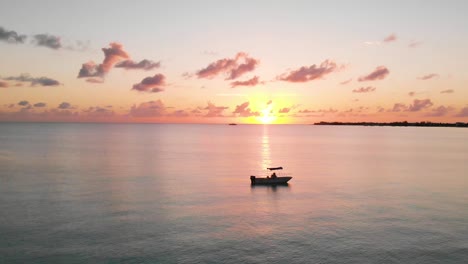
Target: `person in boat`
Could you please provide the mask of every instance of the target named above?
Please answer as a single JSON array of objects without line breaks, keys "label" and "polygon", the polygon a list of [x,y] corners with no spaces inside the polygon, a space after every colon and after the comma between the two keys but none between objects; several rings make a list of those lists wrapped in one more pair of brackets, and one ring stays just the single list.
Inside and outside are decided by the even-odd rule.
[{"label": "person in boat", "polygon": [[276,174],[274,171],[273,174],[271,176],[272,180],[273,179],[277,178]]}]

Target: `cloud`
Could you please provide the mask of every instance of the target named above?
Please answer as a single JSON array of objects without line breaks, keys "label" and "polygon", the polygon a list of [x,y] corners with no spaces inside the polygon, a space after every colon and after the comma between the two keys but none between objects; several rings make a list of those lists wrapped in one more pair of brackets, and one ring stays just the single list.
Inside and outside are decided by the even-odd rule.
[{"label": "cloud", "polygon": [[234,59],[227,58],[221,59],[208,65],[208,66],[196,72],[197,78],[206,78],[210,79],[220,74],[224,74],[227,75],[226,80],[233,80],[243,75],[248,72],[254,71],[259,62],[257,59],[250,57],[245,53],[239,52]]},{"label": "cloud", "polygon": [[90,107],[87,109],[82,111],[86,114],[91,117],[111,117],[115,115],[114,111],[111,110],[103,107],[95,106],[97,107]]},{"label": "cloud", "polygon": [[413,104],[412,104],[408,107],[407,111],[414,112],[416,112],[424,109],[429,107],[433,105],[433,104],[430,99],[425,99],[421,100],[417,99],[414,99]]},{"label": "cloud", "polygon": [[221,117],[223,116],[222,112],[230,107],[218,106],[216,106],[216,105],[210,102],[208,102],[208,106],[202,109],[207,110],[208,110],[208,113],[204,116],[207,117]]},{"label": "cloud", "polygon": [[0,82],[0,88],[5,88],[9,87],[9,84],[7,82],[1,81]]},{"label": "cloud", "polygon": [[452,89],[447,89],[440,92],[441,93],[454,93],[454,90]]},{"label": "cloud", "polygon": [[240,114],[237,116],[243,117],[258,116],[261,114],[258,112],[252,112],[252,111],[249,107],[248,109],[249,103],[250,102],[246,102],[240,105],[237,105],[235,111],[231,112],[234,114]]},{"label": "cloud", "polygon": [[244,86],[254,86],[258,84],[259,82],[259,78],[258,76],[254,76],[254,77],[248,80],[244,81],[237,81],[231,82],[231,87]]},{"label": "cloud", "polygon": [[28,106],[29,104],[29,102],[25,100],[18,102],[18,105],[23,106]]},{"label": "cloud", "polygon": [[70,103],[66,102],[63,102],[56,108],[61,109],[73,109],[72,105]]},{"label": "cloud", "polygon": [[414,93],[416,92],[412,91],[408,93],[409,96],[413,96],[416,94]]},{"label": "cloud", "polygon": [[355,93],[367,93],[375,91],[377,89],[374,87],[369,86],[367,87],[361,87],[358,89],[353,89],[352,92]]},{"label": "cloud", "polygon": [[133,90],[135,90],[143,92],[150,92],[154,93],[164,91],[164,89],[165,88],[161,87],[165,85],[165,76],[162,74],[156,74],[152,77],[147,77],[143,79],[140,83],[133,85],[132,91]]},{"label": "cloud", "polygon": [[99,78],[89,78],[85,80],[87,81],[86,82],[99,84],[104,82],[104,80]]},{"label": "cloud", "polygon": [[59,50],[62,46],[62,45],[60,41],[60,38],[56,36],[45,34],[36,34],[38,35],[34,35],[34,43],[38,46],[42,46],[57,50],[58,48]]},{"label": "cloud", "polygon": [[422,45],[423,42],[419,41],[412,41],[408,46],[408,47],[413,48],[415,48],[421,45]]},{"label": "cloud", "polygon": [[456,115],[454,116],[461,117],[468,117],[468,107],[465,107],[461,109],[460,112]]},{"label": "cloud", "polygon": [[270,100],[267,102],[267,106],[268,105],[272,104],[272,100]]},{"label": "cloud", "polygon": [[352,78],[341,82],[340,81],[340,85],[344,85],[349,84],[352,80]]},{"label": "cloud", "polygon": [[57,86],[61,83],[56,80],[46,77],[42,77],[34,78],[27,74],[23,74],[19,76],[12,76],[4,78],[2,79],[12,81],[26,82],[30,82],[31,86],[39,85],[42,86]]},{"label": "cloud", "polygon": [[395,103],[392,109],[392,110],[389,111],[393,112],[400,112],[405,111],[407,110],[407,106],[405,104],[399,103]]},{"label": "cloud", "polygon": [[438,117],[447,115],[449,112],[454,110],[454,108],[449,106],[448,107],[444,106],[439,106],[439,107],[432,110],[430,114],[429,112],[427,115],[428,116]]},{"label": "cloud", "polygon": [[158,101],[154,101],[144,102],[137,106],[135,105],[131,107],[129,115],[136,117],[155,117],[164,116],[166,113],[166,108],[162,101],[160,100],[156,100]]},{"label": "cloud", "polygon": [[397,40],[397,38],[396,34],[393,33],[383,39],[383,42],[390,43],[388,42],[393,42]]},{"label": "cloud", "polygon": [[366,81],[382,80],[383,79],[389,74],[389,70],[384,66],[378,66],[374,71],[369,74],[365,76],[360,77],[358,80],[359,82]]},{"label": "cloud", "polygon": [[24,42],[27,37],[26,35],[21,35],[19,34],[15,31],[9,31],[5,29],[2,27],[0,27],[0,41],[3,41],[9,43],[15,44],[20,43],[24,43]]},{"label": "cloud", "polygon": [[418,79],[423,80],[427,80],[438,77],[439,75],[435,73],[433,73],[419,77],[418,78]]},{"label": "cloud", "polygon": [[123,68],[127,70],[135,69],[150,70],[161,67],[160,66],[160,62],[155,62],[145,59],[137,63],[132,60],[126,60],[119,62],[115,65],[115,68]]},{"label": "cloud", "polygon": [[46,103],[40,102],[38,103],[36,103],[32,106],[39,108],[45,107],[46,105]]},{"label": "cloud", "polygon": [[296,70],[294,70],[288,73],[285,73],[277,77],[279,80],[291,82],[306,82],[322,78],[326,75],[338,70],[337,64],[334,62],[329,60],[325,60],[318,66],[314,64],[308,67],[304,66]]},{"label": "cloud", "polygon": [[277,112],[282,113],[289,113],[291,110],[291,108],[288,108],[286,107],[281,109]]},{"label": "cloud", "polygon": [[128,59],[129,55],[123,50],[123,46],[118,43],[110,43],[108,48],[102,48],[104,55],[104,59],[102,63],[98,65],[92,61],[82,64],[82,68],[80,70],[78,74],[78,78],[98,77],[103,78],[117,62],[124,59]]}]

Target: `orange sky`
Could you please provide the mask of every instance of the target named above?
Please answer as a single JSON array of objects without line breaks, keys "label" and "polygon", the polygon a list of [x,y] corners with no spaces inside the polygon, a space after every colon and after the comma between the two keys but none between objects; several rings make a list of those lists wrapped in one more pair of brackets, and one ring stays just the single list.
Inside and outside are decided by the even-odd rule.
[{"label": "orange sky", "polygon": [[[314,3],[298,0],[293,6],[281,1],[225,3],[205,0],[199,3],[142,1],[138,5],[101,1],[91,9],[79,2],[59,3],[53,1],[29,2],[6,1],[0,11],[0,49],[2,61],[0,65],[0,121],[221,123],[250,123],[305,124],[323,121],[373,121],[378,122],[399,121],[468,122],[468,53],[465,48],[468,43],[466,4],[462,2],[447,5],[440,0],[421,7],[416,3],[391,3],[378,1]],[[41,12],[52,14],[45,21]]]}]

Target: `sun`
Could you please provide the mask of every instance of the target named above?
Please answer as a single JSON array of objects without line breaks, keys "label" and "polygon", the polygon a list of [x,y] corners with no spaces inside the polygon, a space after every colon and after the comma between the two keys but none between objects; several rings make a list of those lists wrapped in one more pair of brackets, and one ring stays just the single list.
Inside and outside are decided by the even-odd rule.
[{"label": "sun", "polygon": [[276,120],[276,116],[272,115],[272,108],[271,104],[266,108],[261,111],[262,114],[259,118],[259,120],[264,124],[271,124]]}]

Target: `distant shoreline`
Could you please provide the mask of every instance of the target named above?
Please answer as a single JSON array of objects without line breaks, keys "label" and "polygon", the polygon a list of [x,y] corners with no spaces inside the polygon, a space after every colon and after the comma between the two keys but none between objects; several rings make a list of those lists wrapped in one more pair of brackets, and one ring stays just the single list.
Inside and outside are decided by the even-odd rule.
[{"label": "distant shoreline", "polygon": [[327,122],[321,121],[323,122],[314,123],[314,125],[321,125],[344,126],[382,126],[405,127],[468,127],[468,123],[459,122],[453,123],[445,123],[423,122],[409,122],[405,121],[401,122],[390,122],[386,123],[374,122]]}]

